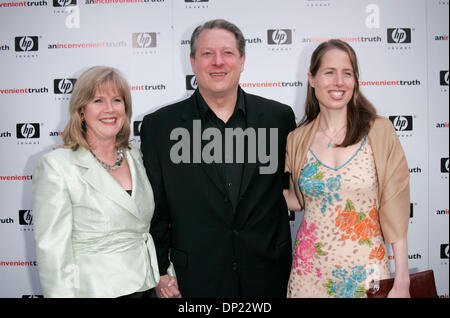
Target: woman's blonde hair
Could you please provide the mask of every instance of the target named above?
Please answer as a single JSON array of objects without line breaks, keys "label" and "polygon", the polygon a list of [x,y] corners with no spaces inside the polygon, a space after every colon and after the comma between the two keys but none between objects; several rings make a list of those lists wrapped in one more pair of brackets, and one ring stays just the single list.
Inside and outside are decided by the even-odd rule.
[{"label": "woman's blonde hair", "polygon": [[132,105],[130,89],[127,81],[120,71],[112,67],[102,66],[94,66],[83,72],[77,80],[74,87],[70,101],[69,112],[70,118],[63,132],[62,136],[64,143],[63,148],[70,148],[75,151],[80,146],[84,148],[89,149],[88,143],[86,139],[86,125],[81,115],[85,106],[94,98],[98,89],[102,90],[106,88],[110,85],[122,96],[125,106],[126,119],[122,128],[116,136],[116,147],[120,149],[129,148],[130,126],[130,122],[132,114]]}]

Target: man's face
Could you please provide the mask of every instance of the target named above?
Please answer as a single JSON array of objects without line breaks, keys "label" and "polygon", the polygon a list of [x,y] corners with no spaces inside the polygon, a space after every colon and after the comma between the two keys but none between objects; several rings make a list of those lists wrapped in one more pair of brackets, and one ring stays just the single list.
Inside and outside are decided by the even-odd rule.
[{"label": "man's face", "polygon": [[228,97],[232,94],[237,94],[237,88],[239,83],[240,73],[244,70],[245,54],[241,58],[238,48],[236,39],[233,33],[223,29],[216,28],[202,31],[198,37],[195,57],[190,59],[193,72],[196,77],[199,89],[203,97],[218,98]]}]

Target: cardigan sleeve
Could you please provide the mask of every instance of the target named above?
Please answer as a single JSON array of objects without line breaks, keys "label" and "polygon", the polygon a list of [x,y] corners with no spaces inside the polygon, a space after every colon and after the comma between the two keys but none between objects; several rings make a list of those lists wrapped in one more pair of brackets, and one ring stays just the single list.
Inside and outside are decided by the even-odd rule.
[{"label": "cardigan sleeve", "polygon": [[381,229],[386,243],[393,243],[407,236],[410,210],[410,188],[409,181],[410,177],[406,157],[398,137],[392,125],[388,119],[380,118],[376,120],[374,127],[371,140],[377,172],[379,186],[379,213]]},{"label": "cardigan sleeve", "polygon": [[284,172],[290,174],[289,178],[291,179],[294,185],[295,193],[300,204],[303,209],[304,207],[304,199],[299,187],[298,182],[302,165],[305,155],[304,149],[300,151],[299,150],[302,146],[300,142],[300,128],[298,128],[290,132],[287,138],[286,149],[285,168]]},{"label": "cardigan sleeve", "polygon": [[286,150],[285,164],[285,168],[284,172],[287,173],[292,174],[292,167],[291,169],[292,162],[291,164],[292,158],[292,148],[293,136],[293,132],[291,131],[288,135],[287,137]]}]

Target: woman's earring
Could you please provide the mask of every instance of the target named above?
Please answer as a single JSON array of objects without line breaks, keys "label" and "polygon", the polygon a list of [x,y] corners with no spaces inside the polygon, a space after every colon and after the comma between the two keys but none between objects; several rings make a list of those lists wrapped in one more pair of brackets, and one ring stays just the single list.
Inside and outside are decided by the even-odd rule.
[{"label": "woman's earring", "polygon": [[83,112],[80,113],[81,123],[81,127],[82,131],[84,131],[85,133],[86,129],[86,125],[85,116]]}]

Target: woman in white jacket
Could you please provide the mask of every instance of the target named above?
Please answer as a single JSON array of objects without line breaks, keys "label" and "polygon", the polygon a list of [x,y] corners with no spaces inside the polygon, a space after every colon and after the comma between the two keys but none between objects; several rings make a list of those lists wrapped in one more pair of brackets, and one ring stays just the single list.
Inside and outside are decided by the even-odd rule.
[{"label": "woman in white jacket", "polygon": [[126,295],[134,297],[148,297],[160,279],[155,249],[149,228],[154,208],[153,192],[143,165],[140,151],[129,144],[131,110],[131,96],[128,83],[118,70],[110,67],[96,66],[85,71],[76,82],[70,102],[70,118],[63,133],[64,145],[44,155],[37,163],[33,177],[33,209],[35,220],[35,235],[38,266],[41,284],[45,297],[117,297]]}]

